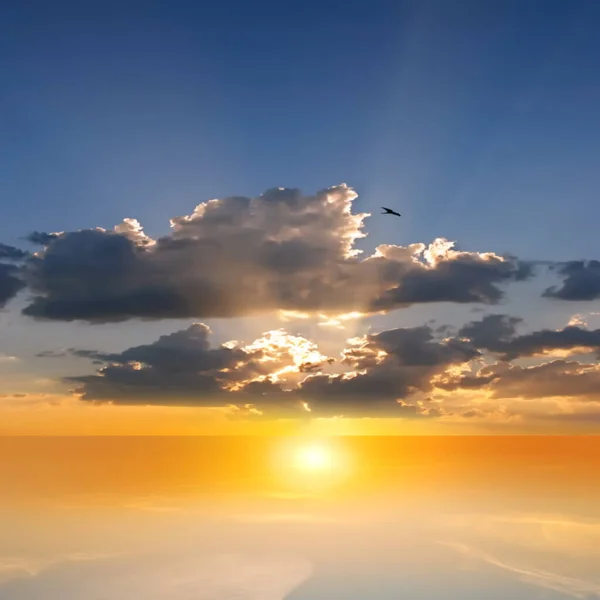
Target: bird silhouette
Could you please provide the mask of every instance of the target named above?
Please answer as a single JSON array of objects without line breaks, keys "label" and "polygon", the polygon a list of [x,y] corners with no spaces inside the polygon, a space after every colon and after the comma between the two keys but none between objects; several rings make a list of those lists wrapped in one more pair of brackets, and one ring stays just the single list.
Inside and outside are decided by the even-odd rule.
[{"label": "bird silhouette", "polygon": [[383,207],[382,208],[384,212],[380,214],[387,214],[394,215],[400,217],[401,215],[401,214],[389,208]]}]

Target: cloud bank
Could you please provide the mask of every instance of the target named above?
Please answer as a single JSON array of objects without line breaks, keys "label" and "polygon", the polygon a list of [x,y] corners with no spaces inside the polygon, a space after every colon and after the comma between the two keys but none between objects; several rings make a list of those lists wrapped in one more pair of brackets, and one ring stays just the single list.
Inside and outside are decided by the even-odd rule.
[{"label": "cloud bank", "polygon": [[[388,311],[420,303],[444,302],[496,304],[504,297],[504,284],[533,277],[531,264],[492,253],[457,251],[453,243],[441,238],[429,244],[417,243],[406,246],[380,245],[371,256],[362,257],[355,244],[362,236],[366,213],[352,213],[352,203],[358,194],[344,184],[308,196],[295,189],[272,189],[255,198],[231,197],[203,202],[189,215],[172,218],[170,234],[152,240],[135,219],[126,219],[111,231],[100,228],[51,234],[36,231],[27,238],[44,248],[25,259],[21,272],[32,298],[23,313],[38,319],[98,322],[116,322],[134,318],[150,319],[232,317],[279,310],[335,313]],[[6,299],[17,292],[6,287]]]},{"label": "cloud bank", "polygon": [[[28,295],[23,313],[35,320],[74,321],[97,323],[184,318],[196,321],[275,313],[326,317],[325,325],[339,324],[345,315],[365,316],[433,302],[495,306],[504,301],[509,285],[537,277],[539,264],[489,252],[463,251],[444,238],[404,246],[380,244],[370,256],[358,249],[368,213],[353,213],[354,190],[343,184],[307,196],[297,189],[274,188],[257,197],[228,197],[200,203],[191,214],[171,219],[169,234],[151,239],[136,219],[127,219],[110,230],[100,228],[52,233],[34,231],[25,238],[38,249],[32,253],[0,243],[0,308],[24,289]],[[491,412],[511,414],[506,399],[570,398],[591,404],[600,402],[600,332],[575,321],[563,329],[522,332],[523,319],[505,314],[490,314],[457,328],[422,326],[391,329],[348,340],[338,356],[325,356],[313,342],[282,330],[268,331],[255,341],[211,345],[209,326],[199,322],[148,344],[109,354],[86,348],[75,348],[62,352],[88,359],[99,368],[94,374],[66,378],[83,402],[231,407],[237,415],[313,417],[344,416],[474,418]],[[550,266],[560,283],[543,291],[545,301],[592,301],[600,298],[600,261],[567,261]],[[576,419],[578,414],[564,408],[544,416]],[[501,400],[491,408],[475,398]]]},{"label": "cloud bank", "polygon": [[431,379],[451,365],[462,364],[480,353],[454,340],[436,340],[429,326],[391,330],[350,340],[339,360],[342,373],[326,373],[337,360],[321,353],[315,344],[300,336],[291,335],[282,330],[271,331],[246,346],[234,341],[212,348],[209,342],[210,329],[200,322],[186,329],[160,338],[155,343],[130,348],[120,353],[105,354],[83,349],[69,349],[68,353],[102,363],[96,374],[69,378],[70,383],[77,384],[73,391],[85,401],[130,404],[187,405],[211,407],[233,407],[250,413],[277,416],[406,416],[410,417],[439,416],[441,410],[403,401],[417,391],[427,392],[432,389]]},{"label": "cloud bank", "polygon": [[95,374],[67,378],[75,394],[84,402],[136,405],[160,405],[229,408],[234,416],[280,418],[348,417],[451,418],[469,419],[510,412],[503,403],[511,399],[523,402],[556,399],[588,404],[582,413],[561,409],[554,413],[545,413],[539,417],[571,420],[600,408],[600,367],[595,360],[584,362],[585,354],[526,365],[519,362],[537,353],[543,356],[568,348],[580,354],[590,349],[581,345],[581,337],[589,344],[597,339],[597,332],[571,327],[556,331],[542,330],[519,336],[513,327],[518,320],[504,315],[490,315],[461,327],[457,336],[443,337],[429,325],[392,329],[349,339],[339,356],[326,356],[312,341],[281,329],[267,332],[249,344],[236,341],[213,346],[210,341],[210,329],[202,322],[161,338],[150,344],[129,348],[119,353],[101,353],[87,349],[69,349],[57,354],[83,357],[99,365]]}]

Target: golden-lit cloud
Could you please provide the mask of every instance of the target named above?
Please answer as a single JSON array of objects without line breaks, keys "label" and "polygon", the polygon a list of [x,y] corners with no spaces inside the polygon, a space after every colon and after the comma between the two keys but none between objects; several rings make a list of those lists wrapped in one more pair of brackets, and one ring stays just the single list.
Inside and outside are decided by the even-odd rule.
[{"label": "golden-lit cloud", "polygon": [[[76,396],[85,402],[124,405],[188,406],[227,410],[230,419],[382,418],[439,419],[450,424],[462,421],[515,424],[525,419],[574,421],[593,412],[592,400],[599,400],[600,372],[598,364],[564,360],[551,360],[528,365],[518,363],[522,356],[552,357],[552,353],[579,351],[582,337],[592,345],[598,332],[574,327],[517,334],[516,327],[520,320],[494,314],[462,326],[456,336],[449,336],[446,327],[435,330],[429,325],[387,330],[348,338],[337,357],[324,354],[315,342],[282,329],[269,330],[250,343],[234,340],[212,346],[209,326],[199,323],[160,338],[153,343],[132,347],[116,354],[84,349],[69,349],[56,354],[45,352],[43,356],[79,356],[102,365],[95,374],[69,377]],[[587,402],[589,406],[582,411],[581,402]]]},{"label": "golden-lit cloud", "polygon": [[96,374],[68,378],[77,385],[75,392],[82,400],[123,404],[151,404],[176,406],[235,407],[247,416],[293,416],[297,417],[364,416],[433,417],[443,413],[440,407],[406,400],[415,393],[432,389],[431,378],[454,365],[466,363],[479,353],[459,341],[436,338],[429,327],[397,329],[350,339],[339,360],[343,372],[328,374],[324,372],[336,359],[321,353],[316,344],[301,336],[290,334],[283,330],[272,330],[250,343],[228,342],[211,348],[209,327],[196,323],[187,329],[163,336],[151,344],[131,348],[115,354],[73,349],[67,353],[105,363]]},{"label": "golden-lit cloud", "polygon": [[128,218],[111,229],[97,228],[46,235],[37,234],[29,239],[42,244],[44,248],[33,255],[24,252],[18,258],[22,266],[4,265],[5,281],[0,278],[0,292],[7,300],[25,286],[32,297],[23,314],[39,319],[64,321],[117,322],[132,319],[231,317],[279,312],[284,319],[310,313],[330,316],[382,312],[418,304],[439,302],[496,304],[504,296],[504,284],[529,278],[534,274],[528,264],[492,253],[456,250],[454,242],[439,237],[429,244],[417,243],[406,246],[380,245],[371,256],[363,257],[356,243],[365,236],[364,223],[369,214],[352,212],[357,193],[344,183],[308,196],[295,189],[271,189],[257,197],[233,197],[209,200],[198,205],[191,214],[172,218],[170,234],[152,240],[135,218]]}]

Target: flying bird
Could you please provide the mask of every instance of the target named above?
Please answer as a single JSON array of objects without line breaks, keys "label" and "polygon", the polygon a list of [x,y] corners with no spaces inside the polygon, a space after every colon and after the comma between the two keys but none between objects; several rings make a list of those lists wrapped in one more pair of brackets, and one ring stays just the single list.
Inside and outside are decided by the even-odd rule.
[{"label": "flying bird", "polygon": [[401,214],[389,208],[383,207],[382,208],[384,212],[380,214],[387,214],[394,215],[400,217],[401,215]]}]

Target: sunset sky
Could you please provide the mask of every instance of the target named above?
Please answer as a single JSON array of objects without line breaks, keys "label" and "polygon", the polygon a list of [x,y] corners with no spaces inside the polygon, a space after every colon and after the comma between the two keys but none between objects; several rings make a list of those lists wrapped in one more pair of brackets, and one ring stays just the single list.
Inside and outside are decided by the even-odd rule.
[{"label": "sunset sky", "polygon": [[[234,3],[138,2],[9,2],[0,9],[1,108],[0,175],[0,433],[12,434],[385,433],[595,433],[600,424],[600,256],[598,241],[600,169],[600,3],[589,1],[472,1],[451,2]],[[399,210],[401,218],[380,215],[382,205]]]},{"label": "sunset sky", "polygon": [[[330,2],[158,0],[4,0],[0,13],[0,600],[483,600],[600,600],[600,201],[600,2],[593,0],[336,0]],[[383,215],[380,207],[395,209],[401,216]]]}]

